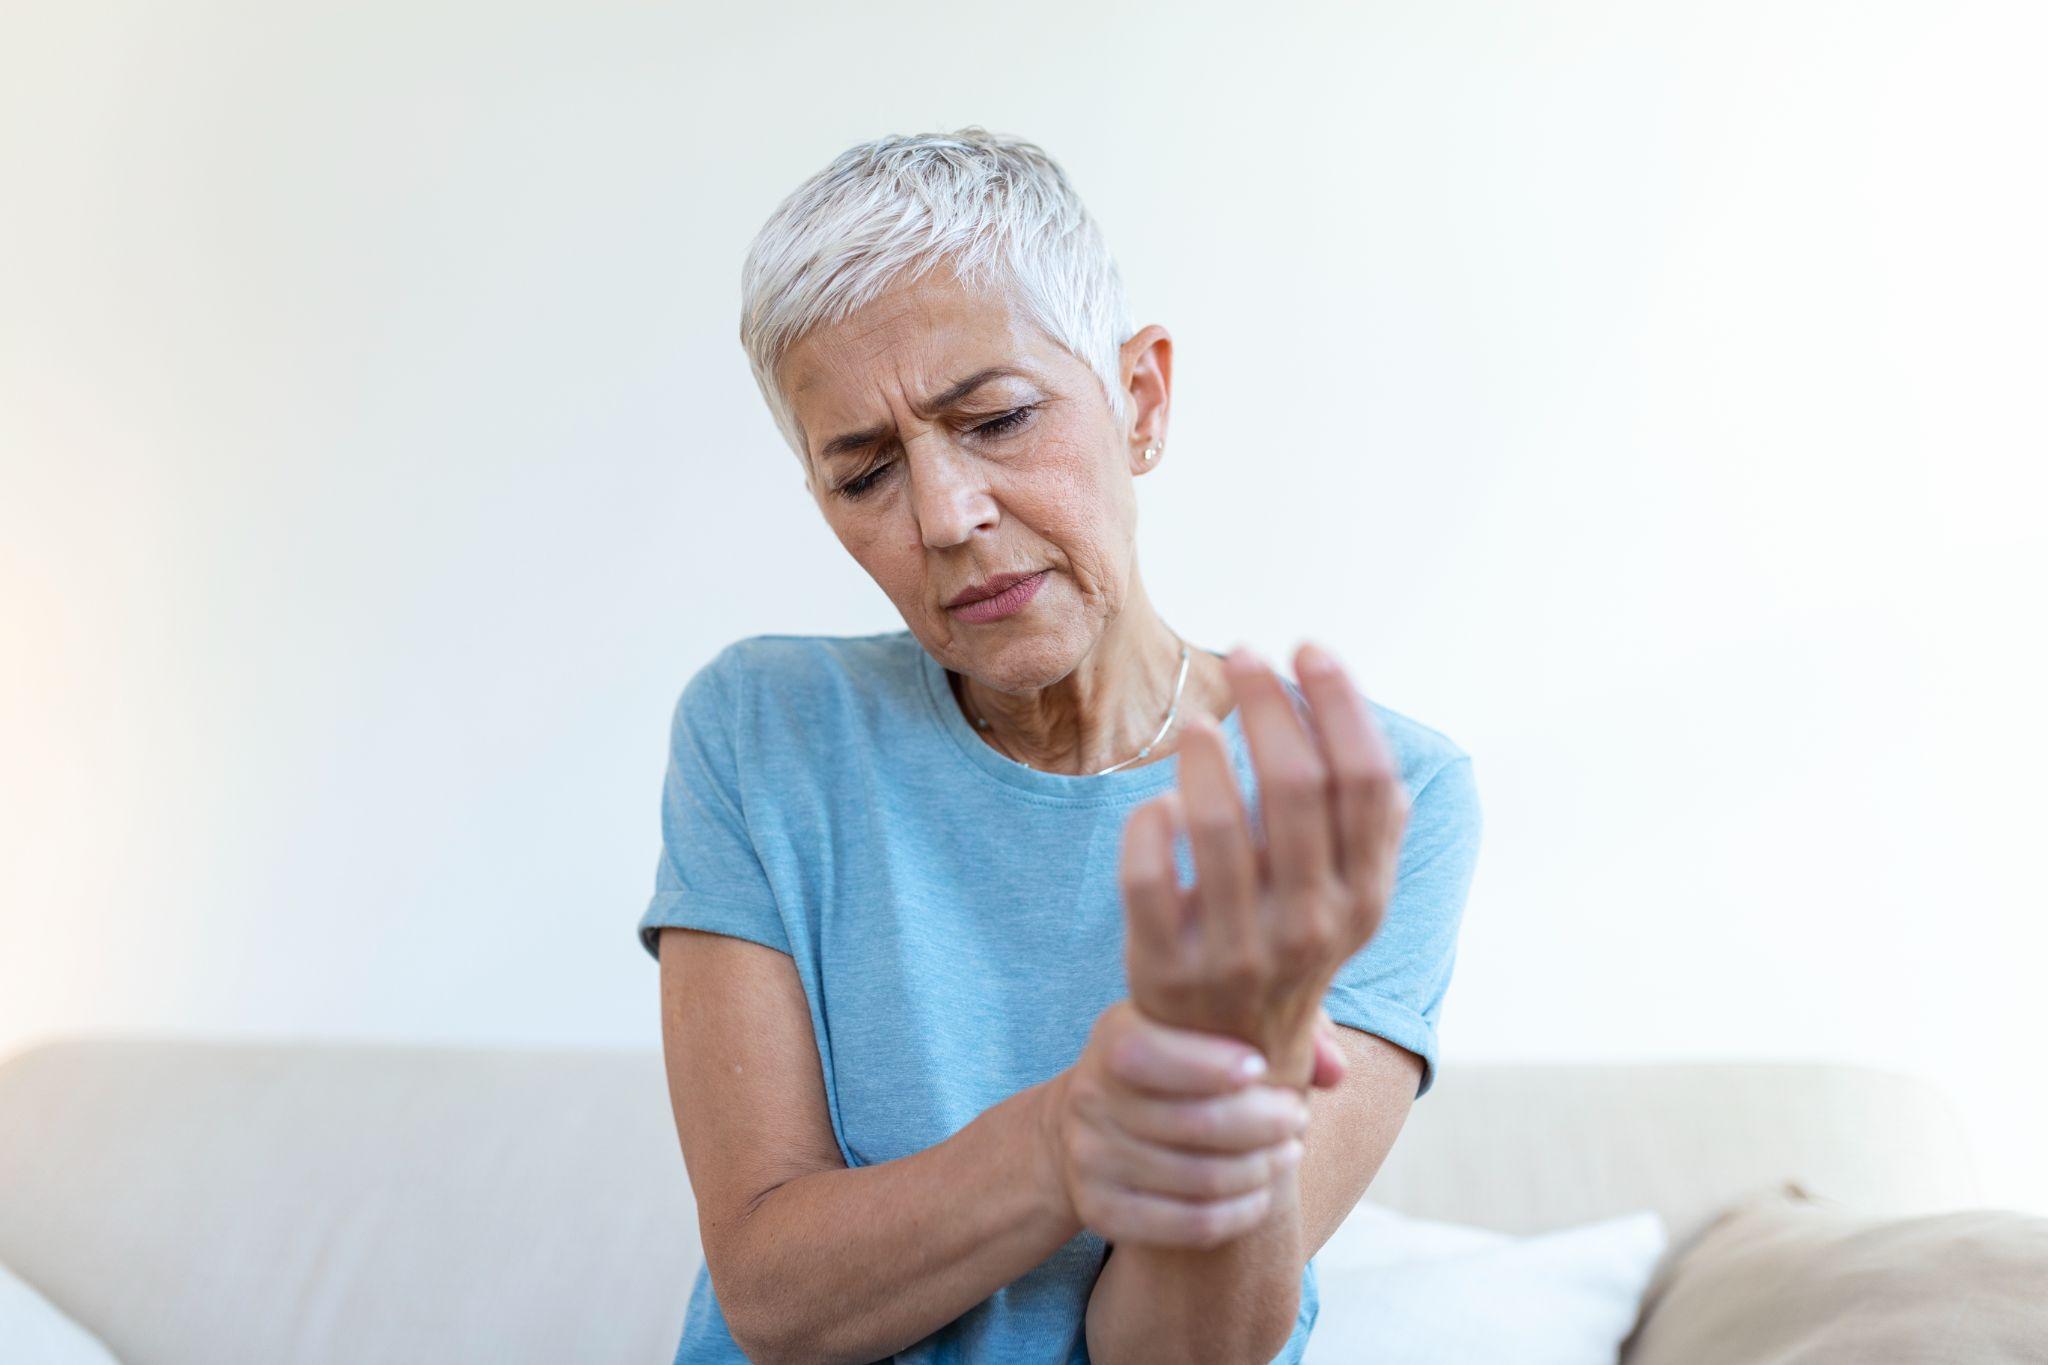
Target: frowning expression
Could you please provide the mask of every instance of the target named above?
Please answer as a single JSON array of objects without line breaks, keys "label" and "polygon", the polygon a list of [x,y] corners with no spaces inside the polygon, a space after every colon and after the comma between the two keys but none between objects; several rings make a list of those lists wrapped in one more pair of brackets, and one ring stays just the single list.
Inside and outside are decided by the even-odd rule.
[{"label": "frowning expression", "polygon": [[[1035,685],[1066,673],[1122,609],[1134,562],[1135,516],[1130,448],[1093,370],[1043,332],[1007,294],[969,290],[943,265],[918,281],[892,289],[837,324],[816,328],[788,351],[778,374],[805,439],[809,488],[838,539],[890,598],[917,639],[941,662],[1002,687]],[[947,604],[1001,574],[1042,574],[1027,602],[998,619]]]}]

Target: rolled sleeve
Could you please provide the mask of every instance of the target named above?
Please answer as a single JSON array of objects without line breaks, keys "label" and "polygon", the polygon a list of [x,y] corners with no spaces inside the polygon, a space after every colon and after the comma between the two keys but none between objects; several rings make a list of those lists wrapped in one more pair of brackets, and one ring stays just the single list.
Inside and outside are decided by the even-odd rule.
[{"label": "rolled sleeve", "polygon": [[1380,928],[1366,946],[1342,965],[1325,994],[1324,1007],[1335,1023],[1374,1034],[1418,1055],[1423,1063],[1417,1099],[1433,1086],[1437,1064],[1437,1024],[1454,965],[1458,933],[1476,863],[1482,831],[1482,817],[1471,757],[1460,752],[1436,769],[1412,800],[1400,852],[1395,889]]},{"label": "rolled sleeve", "polygon": [[786,953],[792,951],[770,878],[748,833],[737,770],[734,719],[741,679],[738,652],[730,645],[689,679],[672,714],[668,763],[662,789],[661,853],[656,866],[655,889],[637,925],[638,938],[649,955],[659,960],[659,930],[664,927],[693,928],[750,940]]}]

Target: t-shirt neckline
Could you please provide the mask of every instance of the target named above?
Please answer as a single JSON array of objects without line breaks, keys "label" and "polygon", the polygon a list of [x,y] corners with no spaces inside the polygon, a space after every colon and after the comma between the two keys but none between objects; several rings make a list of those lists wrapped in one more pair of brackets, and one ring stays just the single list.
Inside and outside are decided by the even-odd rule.
[{"label": "t-shirt neckline", "polygon": [[[1046,772],[1026,766],[999,752],[973,729],[953,695],[944,666],[907,630],[904,636],[920,658],[918,666],[933,719],[956,752],[973,767],[993,779],[1037,799],[1076,805],[1126,804],[1167,790],[1177,782],[1179,749],[1156,761],[1110,773],[1082,775]],[[1234,706],[1219,724],[1236,770],[1244,769],[1248,750],[1241,729],[1241,706]],[[1196,646],[1219,658],[1221,652]]]}]

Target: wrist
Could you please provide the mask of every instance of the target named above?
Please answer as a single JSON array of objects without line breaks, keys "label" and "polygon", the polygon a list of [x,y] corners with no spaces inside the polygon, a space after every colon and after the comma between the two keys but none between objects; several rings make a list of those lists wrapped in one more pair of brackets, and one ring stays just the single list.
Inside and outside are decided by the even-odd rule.
[{"label": "wrist", "polygon": [[1316,1064],[1316,1028],[1312,1021],[1308,1026],[1280,1039],[1265,1049],[1268,1070],[1264,1083],[1290,1087],[1305,1091],[1312,1087]]},{"label": "wrist", "polygon": [[1282,1016],[1269,1019],[1261,1032],[1260,1046],[1269,1068],[1266,1079],[1270,1084],[1290,1086],[1305,1091],[1313,1088],[1322,1016],[1320,1006],[1311,1001],[1305,1010],[1298,1006]]}]

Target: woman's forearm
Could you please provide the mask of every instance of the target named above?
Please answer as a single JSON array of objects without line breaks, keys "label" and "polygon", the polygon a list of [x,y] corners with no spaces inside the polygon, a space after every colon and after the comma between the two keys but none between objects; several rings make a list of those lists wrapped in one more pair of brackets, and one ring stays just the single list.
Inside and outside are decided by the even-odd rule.
[{"label": "woman's forearm", "polygon": [[952,1321],[1043,1261],[1082,1229],[1066,1201],[1047,1143],[1043,1084],[1025,1089],[990,1107],[949,1138],[914,1154],[871,1166],[809,1173],[780,1184],[759,1198],[739,1226],[721,1230],[722,1264],[714,1268],[714,1288],[729,1328],[750,1358],[762,1361],[867,1362],[891,1355]]},{"label": "woman's forearm", "polygon": [[[1305,1264],[1300,1164],[1274,1177],[1270,1212],[1260,1224],[1222,1245],[1206,1250],[1162,1247],[1128,1242],[1113,1245],[1087,1307],[1086,1332],[1091,1360],[1101,1365],[1146,1365],[1150,1362],[1216,1362],[1220,1365],[1266,1365],[1288,1340],[1298,1313],[1300,1284]],[[1307,1092],[1316,1068],[1314,1029],[1271,1051],[1272,1079]]]},{"label": "woman's forearm", "polygon": [[1215,1362],[1233,1365],[1266,1365],[1286,1344],[1299,1309],[1299,1291],[1304,1268],[1298,1168],[1275,1178],[1273,1210],[1260,1226],[1212,1250],[1186,1250],[1127,1243],[1113,1246],[1087,1306],[1086,1331],[1090,1358],[1099,1365],[1138,1365],[1149,1362]]}]

